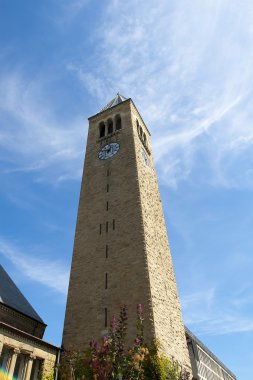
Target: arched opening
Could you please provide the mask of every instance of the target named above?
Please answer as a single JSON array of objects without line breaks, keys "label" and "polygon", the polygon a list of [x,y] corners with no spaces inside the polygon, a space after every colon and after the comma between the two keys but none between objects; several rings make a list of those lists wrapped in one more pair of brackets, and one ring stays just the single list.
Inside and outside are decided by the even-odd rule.
[{"label": "arched opening", "polygon": [[121,123],[121,119],[120,115],[117,115],[115,119],[116,119],[116,130],[120,130],[122,127]]},{"label": "arched opening", "polygon": [[103,122],[102,121],[99,125],[99,137],[101,138],[105,136],[105,123]]},{"label": "arched opening", "polygon": [[113,122],[110,118],[107,122],[108,131],[108,135],[109,134],[113,133]]}]

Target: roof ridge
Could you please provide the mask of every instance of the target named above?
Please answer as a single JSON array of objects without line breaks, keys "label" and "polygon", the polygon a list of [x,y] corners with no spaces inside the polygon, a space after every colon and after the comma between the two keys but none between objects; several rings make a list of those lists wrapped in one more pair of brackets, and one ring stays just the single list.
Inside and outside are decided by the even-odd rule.
[{"label": "roof ridge", "polygon": [[19,312],[44,324],[43,320],[41,318],[30,303],[17,286],[0,263],[0,303],[6,306],[16,310]]}]

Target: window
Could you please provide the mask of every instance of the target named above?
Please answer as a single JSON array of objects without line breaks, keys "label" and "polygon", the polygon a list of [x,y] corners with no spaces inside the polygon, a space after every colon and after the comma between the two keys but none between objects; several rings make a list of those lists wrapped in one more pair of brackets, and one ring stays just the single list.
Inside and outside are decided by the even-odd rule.
[{"label": "window", "polygon": [[8,364],[13,352],[11,348],[7,346],[4,345],[2,351],[1,355],[0,356],[0,366],[1,370],[7,371],[8,369]]},{"label": "window", "polygon": [[115,219],[113,219],[113,230],[115,230]]},{"label": "window", "polygon": [[120,115],[117,115],[115,119],[116,121],[116,130],[120,130],[122,128],[121,123],[121,119]]},{"label": "window", "polygon": [[110,170],[108,168],[107,170],[107,176],[111,175],[110,174]]},{"label": "window", "polygon": [[104,315],[105,313],[104,317],[105,315],[105,327],[107,327],[108,321],[108,317],[107,313],[108,315],[107,308],[104,309]]},{"label": "window", "polygon": [[143,133],[143,139],[145,145],[146,143],[146,135],[147,134]]},{"label": "window", "polygon": [[106,211],[108,211],[109,207],[109,202],[107,200],[106,205]]},{"label": "window", "polygon": [[106,258],[108,258],[108,245],[106,245]]},{"label": "window", "polygon": [[36,359],[34,361],[33,359],[33,364],[31,373],[30,380],[35,380],[40,378],[40,374],[42,369],[43,361],[44,360]]},{"label": "window", "polygon": [[[25,366],[25,364],[27,357],[26,355],[22,353],[18,353],[17,357],[13,374],[13,378],[17,379],[20,378],[24,378]],[[30,378],[32,378],[31,375]],[[33,366],[34,368],[34,365]],[[32,376],[32,373],[31,374]]]},{"label": "window", "polygon": [[113,133],[113,123],[111,119],[110,119],[107,121],[108,133],[109,134]]},{"label": "window", "polygon": [[105,289],[109,288],[108,287],[108,275],[109,274],[105,273]]},{"label": "window", "polygon": [[102,224],[100,224],[99,232],[101,236],[102,230]]},{"label": "window", "polygon": [[99,125],[99,137],[101,138],[105,136],[105,123],[103,122],[102,121]]},{"label": "window", "polygon": [[107,184],[107,192],[109,192],[109,184]]},{"label": "window", "polygon": [[140,135],[142,138],[143,134],[143,131],[141,127],[140,126],[139,132],[140,130]]},{"label": "window", "polygon": [[108,220],[106,223],[106,233],[108,233]]}]

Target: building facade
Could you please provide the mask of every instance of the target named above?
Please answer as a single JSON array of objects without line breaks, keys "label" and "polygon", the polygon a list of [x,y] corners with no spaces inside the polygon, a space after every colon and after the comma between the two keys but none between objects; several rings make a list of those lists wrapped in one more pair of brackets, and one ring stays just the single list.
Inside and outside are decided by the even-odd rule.
[{"label": "building facade", "polygon": [[180,306],[157,181],[154,165],[149,131],[132,100],[125,98],[118,94],[103,110],[89,119],[89,129],[77,220],[73,256],[63,336],[63,348],[68,349],[83,349],[91,339],[99,340],[107,331],[112,316],[118,314],[120,305],[124,304],[128,306],[129,326],[128,336],[131,341],[135,335],[136,305],[142,303],[145,317],[144,328],[146,340],[158,339],[162,345],[163,350],[168,357],[176,359],[189,371],[191,370]]},{"label": "building facade", "polygon": [[11,279],[0,264],[0,380],[6,380],[14,378],[20,380],[37,380],[53,374],[57,356],[58,356],[59,349],[53,345],[44,341],[43,337],[46,325],[30,304]]},{"label": "building facade", "polygon": [[189,329],[185,327],[186,336],[189,353],[191,362],[193,377],[194,380],[236,380],[236,376],[210,351]]}]

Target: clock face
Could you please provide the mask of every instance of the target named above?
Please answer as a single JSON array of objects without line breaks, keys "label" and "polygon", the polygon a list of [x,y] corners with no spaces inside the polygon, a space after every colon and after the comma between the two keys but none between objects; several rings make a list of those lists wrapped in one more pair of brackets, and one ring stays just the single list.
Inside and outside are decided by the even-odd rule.
[{"label": "clock face", "polygon": [[141,151],[143,159],[147,167],[150,167],[150,163],[147,155],[144,149],[142,147]]},{"label": "clock face", "polygon": [[120,147],[118,143],[109,143],[111,144],[107,144],[99,151],[98,156],[99,159],[104,160],[108,159],[115,155],[119,150]]}]

